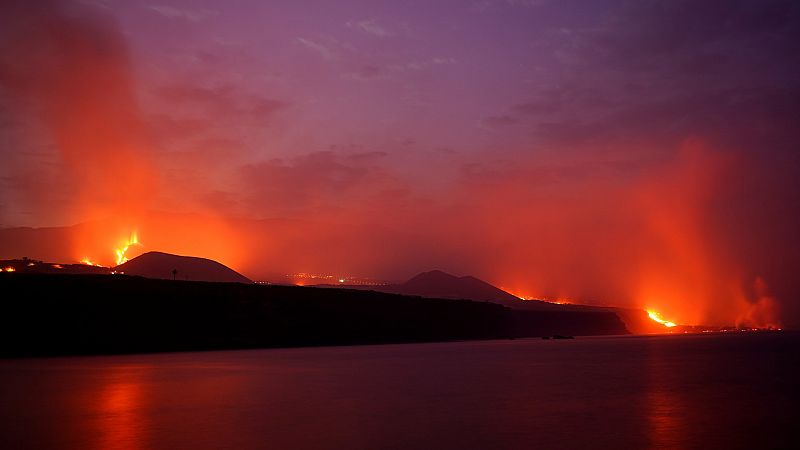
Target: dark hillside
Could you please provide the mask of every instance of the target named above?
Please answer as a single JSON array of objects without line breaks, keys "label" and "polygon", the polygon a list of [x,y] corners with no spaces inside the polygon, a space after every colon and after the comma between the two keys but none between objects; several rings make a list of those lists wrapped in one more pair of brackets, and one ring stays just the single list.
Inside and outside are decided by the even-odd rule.
[{"label": "dark hillside", "polygon": [[149,278],[172,279],[198,281],[253,283],[249,279],[230,268],[218,262],[205,258],[175,255],[161,252],[148,252],[130,260],[116,267],[115,270],[130,275],[136,275]]},{"label": "dark hillside", "polygon": [[124,275],[55,275],[2,273],[0,277],[0,289],[4,294],[0,304],[0,356],[15,356],[147,352],[297,346],[391,343],[521,337],[548,334],[619,334],[627,332],[614,313],[555,313],[517,312],[493,303],[411,297],[368,291],[341,290],[231,283],[193,282],[149,279]]}]

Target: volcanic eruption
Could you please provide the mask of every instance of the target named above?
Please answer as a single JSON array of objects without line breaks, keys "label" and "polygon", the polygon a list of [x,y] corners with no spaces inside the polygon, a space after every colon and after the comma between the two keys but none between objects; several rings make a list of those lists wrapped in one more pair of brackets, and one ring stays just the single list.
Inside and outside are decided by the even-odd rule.
[{"label": "volcanic eruption", "polygon": [[[114,267],[148,249],[207,257],[261,280],[276,280],[292,273],[334,273],[394,281],[433,267],[474,276],[524,297],[650,310],[653,324],[737,324],[743,327],[779,327],[782,314],[797,318],[796,296],[798,196],[794,76],[778,65],[750,60],[755,55],[778,62],[796,43],[776,28],[747,27],[742,38],[715,35],[709,47],[668,40],[656,49],[636,49],[649,43],[646,27],[636,27],[629,35],[610,35],[606,27],[556,35],[576,40],[552,53],[564,59],[542,70],[554,79],[516,85],[500,75],[465,79],[465,86],[451,83],[454,72],[478,73],[489,65],[473,66],[480,58],[424,59],[429,62],[369,61],[367,73],[330,73],[326,71],[365,66],[364,55],[345,43],[352,36],[309,47],[306,37],[296,49],[266,38],[254,54],[298,52],[297,57],[280,59],[281,71],[266,70],[278,60],[243,65],[241,54],[204,43],[190,52],[179,40],[171,41],[188,53],[168,56],[145,29],[162,18],[154,8],[124,18],[91,2],[3,1],[0,17],[0,100],[8,112],[9,144],[0,190],[1,223],[36,226],[0,230],[2,258],[28,257]],[[705,66],[704,49],[731,50]],[[405,81],[414,89],[386,89],[393,81],[424,74]],[[682,64],[658,66],[667,59],[661,52],[674,52]],[[272,75],[237,78],[257,66]],[[349,82],[383,93],[375,101]],[[749,43],[772,41],[769,51],[754,51]],[[704,78],[675,69],[702,66]],[[525,42],[550,41],[527,33]],[[302,51],[323,52],[319,62]],[[640,72],[656,67],[663,77]],[[481,55],[492,62],[501,51]],[[280,71],[287,85],[274,81]],[[332,119],[320,127],[320,116]]]}]

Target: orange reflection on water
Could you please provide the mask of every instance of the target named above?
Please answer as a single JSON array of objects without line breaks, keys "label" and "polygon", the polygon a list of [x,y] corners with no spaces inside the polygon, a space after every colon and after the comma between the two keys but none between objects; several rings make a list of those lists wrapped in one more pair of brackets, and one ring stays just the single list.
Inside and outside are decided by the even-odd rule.
[{"label": "orange reflection on water", "polygon": [[664,448],[681,448],[681,444],[685,438],[683,431],[684,424],[682,418],[681,406],[675,394],[656,387],[648,392],[647,400],[649,409],[648,414],[648,419],[650,430],[649,437],[653,448],[663,449]]},{"label": "orange reflection on water", "polygon": [[648,359],[649,385],[646,396],[647,418],[649,428],[648,433],[651,448],[658,449],[671,448],[669,449],[685,448],[688,434],[686,416],[686,406],[680,392],[669,388],[676,385],[674,369],[657,354],[651,354]]},{"label": "orange reflection on water", "polygon": [[99,416],[98,430],[99,437],[98,448],[122,450],[134,450],[146,448],[143,441],[143,434],[146,429],[146,416],[143,406],[143,388],[141,367],[124,365],[111,368],[112,373],[108,375],[109,383],[100,386],[99,396],[97,405]]}]

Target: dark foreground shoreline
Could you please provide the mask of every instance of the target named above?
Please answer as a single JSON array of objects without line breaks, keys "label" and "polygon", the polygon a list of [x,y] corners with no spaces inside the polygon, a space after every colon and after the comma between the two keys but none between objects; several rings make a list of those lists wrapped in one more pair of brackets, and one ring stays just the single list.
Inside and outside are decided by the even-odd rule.
[{"label": "dark foreground shoreline", "polygon": [[628,334],[625,326],[616,314],[609,312],[522,311],[487,302],[412,297],[369,291],[162,280],[116,275],[0,274],[0,309],[0,357],[14,357],[137,353],[312,346],[398,343],[488,339],[504,339],[553,335],[597,335]]}]

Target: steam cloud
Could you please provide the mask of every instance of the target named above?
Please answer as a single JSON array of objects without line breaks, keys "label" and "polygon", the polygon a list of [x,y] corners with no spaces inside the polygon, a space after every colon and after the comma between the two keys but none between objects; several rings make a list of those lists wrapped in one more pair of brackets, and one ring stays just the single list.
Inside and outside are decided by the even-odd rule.
[{"label": "steam cloud", "polygon": [[156,176],[147,147],[147,136],[136,101],[131,64],[124,39],[111,20],[81,6],[49,1],[14,1],[2,3],[0,85],[18,110],[34,110],[41,121],[44,133],[49,133],[59,151],[67,171],[59,181],[60,188],[76,193],[70,201],[73,221],[112,216],[120,218],[120,225],[129,217],[135,217],[143,212],[156,187]]}]

